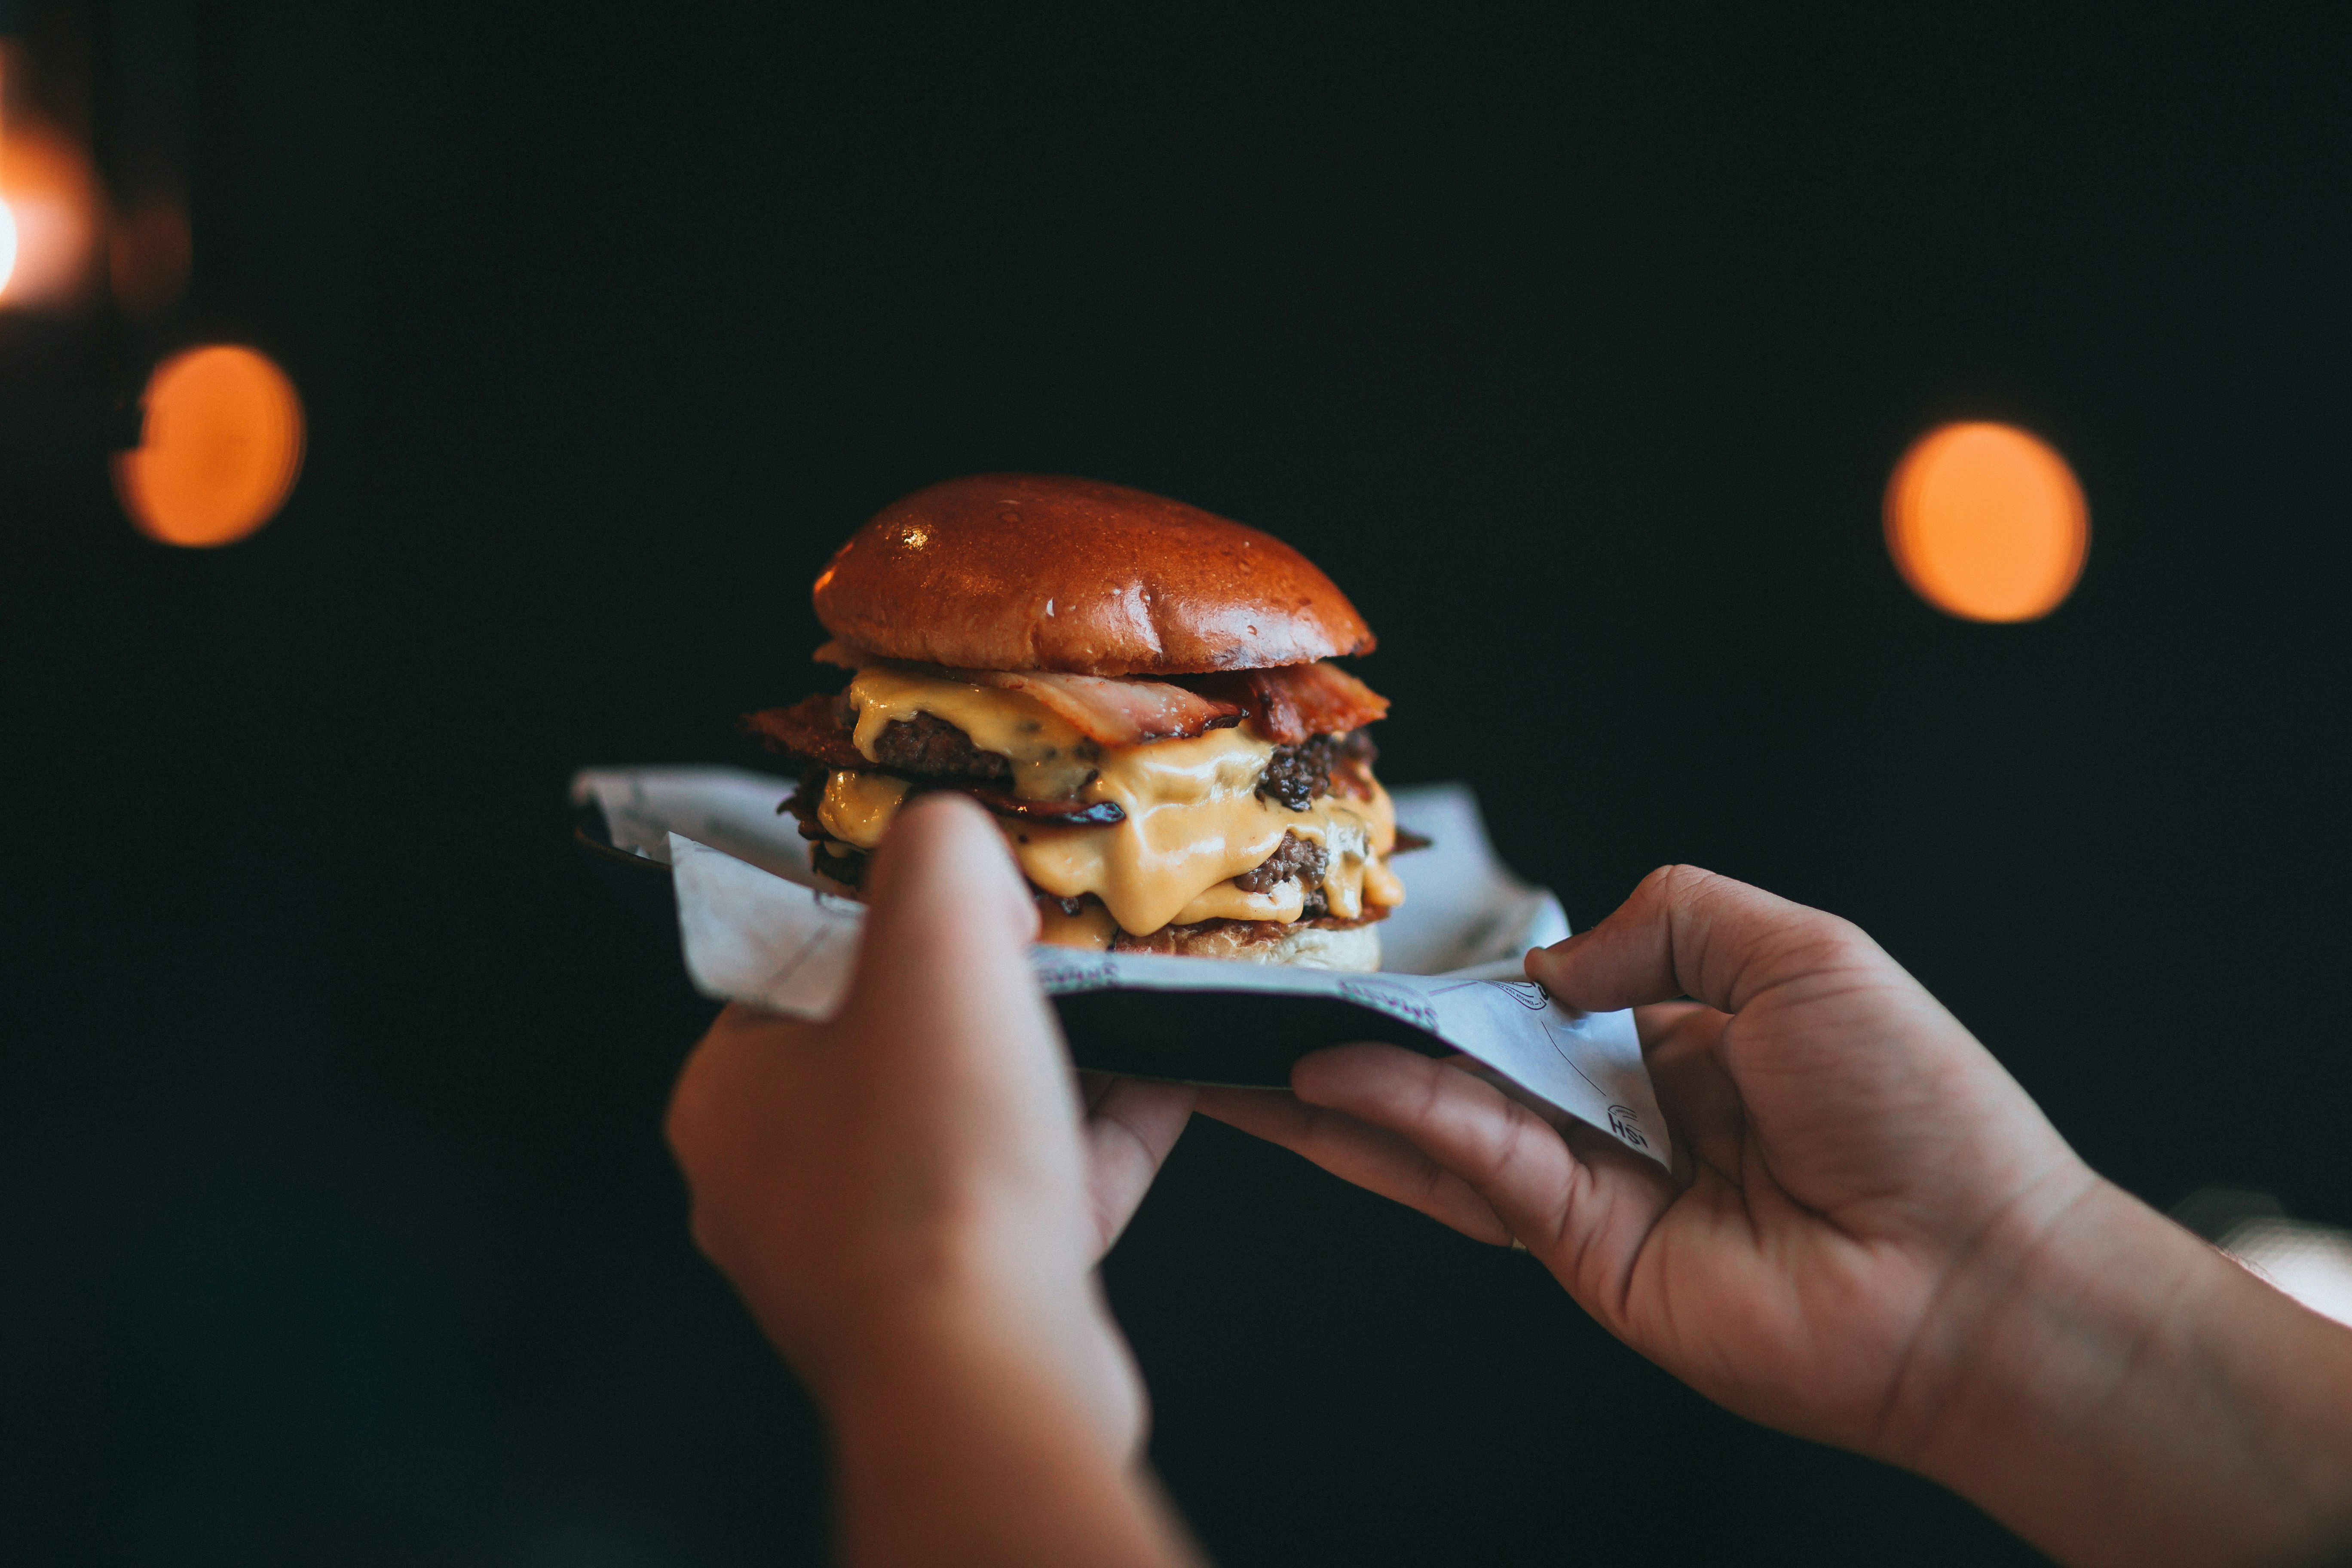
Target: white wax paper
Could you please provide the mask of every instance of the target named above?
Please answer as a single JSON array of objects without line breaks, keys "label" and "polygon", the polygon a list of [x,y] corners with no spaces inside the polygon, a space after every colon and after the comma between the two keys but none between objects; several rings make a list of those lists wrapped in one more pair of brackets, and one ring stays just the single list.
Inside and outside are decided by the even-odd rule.
[{"label": "white wax paper", "polygon": [[[1523,976],[1523,952],[1566,937],[1569,926],[1554,895],[1519,881],[1496,861],[1470,790],[1455,784],[1393,790],[1398,822],[1434,842],[1395,861],[1408,900],[1381,925],[1383,971],[1367,975],[1198,959],[1032,947],[1031,963],[1049,995],[1100,991],[1221,993],[1245,1009],[1253,994],[1286,993],[1332,997],[1417,1026],[1500,1073],[1538,1099],[1665,1164],[1671,1151],[1629,1013],[1580,1014],[1563,1007]],[[672,866],[687,969],[701,993],[808,1018],[830,1016],[846,984],[863,920],[860,903],[816,889],[795,824],[776,806],[795,786],[788,780],[730,768],[583,769],[572,783],[574,802],[600,805],[616,847]]]}]

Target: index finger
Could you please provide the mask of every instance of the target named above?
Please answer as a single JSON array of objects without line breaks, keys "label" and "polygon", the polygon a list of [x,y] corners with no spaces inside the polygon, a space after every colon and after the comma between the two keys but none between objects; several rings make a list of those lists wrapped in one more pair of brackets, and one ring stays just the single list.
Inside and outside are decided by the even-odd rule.
[{"label": "index finger", "polygon": [[1763,989],[1880,952],[1851,922],[1701,868],[1679,865],[1661,868],[1645,878],[1622,907],[1599,924],[1550,948],[1528,952],[1526,973],[1566,1005],[1586,1011],[1610,1011],[1690,997],[1725,1013],[1738,1013]]}]

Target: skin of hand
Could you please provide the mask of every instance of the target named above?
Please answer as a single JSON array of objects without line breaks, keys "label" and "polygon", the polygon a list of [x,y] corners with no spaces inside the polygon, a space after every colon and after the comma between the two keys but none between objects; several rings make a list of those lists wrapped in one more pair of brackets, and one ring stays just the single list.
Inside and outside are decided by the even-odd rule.
[{"label": "skin of hand", "polygon": [[1391,1046],[1347,1046],[1301,1058],[1292,1092],[1204,1090],[1198,1107],[1480,1239],[1523,1242],[1587,1310],[1626,1343],[1733,1411],[1790,1432],[1872,1455],[1943,1480],[2062,1560],[2080,1563],[2311,1562],[2352,1523],[2352,1334],[2304,1310],[2092,1172],[1969,1032],[1854,925],[1710,873],[1679,866],[1654,872],[1608,921],[1527,959],[1526,973],[1566,1005],[1591,1012],[1633,1006],[1684,1172],[1674,1178],[1588,1127],[1549,1121],[1486,1076]]},{"label": "skin of hand", "polygon": [[834,1429],[845,1548],[853,1561],[1023,1561],[1044,1555],[1114,1563],[1174,1561],[1173,1530],[1134,1472],[1147,1419],[1144,1391],[1093,1272],[1139,1201],[1191,1112],[1191,1089],[1076,1076],[1023,952],[1038,930],[1034,905],[991,819],[960,795],[926,796],[901,812],[872,864],[860,957],[845,1004],[829,1022],[797,1022],[730,1005],[694,1051],[675,1089],[666,1131],[692,1194],[692,1233],[812,1392]]}]

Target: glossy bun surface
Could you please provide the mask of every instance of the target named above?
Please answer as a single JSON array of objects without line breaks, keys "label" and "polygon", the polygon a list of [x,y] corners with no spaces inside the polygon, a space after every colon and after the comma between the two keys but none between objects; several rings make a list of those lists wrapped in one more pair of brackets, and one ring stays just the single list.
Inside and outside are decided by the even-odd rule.
[{"label": "glossy bun surface", "polygon": [[1273,536],[1171,500],[1118,485],[1059,476],[1001,474],[953,479],[888,505],[841,548],[814,587],[816,615],[833,637],[864,653],[961,668],[1061,671],[1104,676],[1178,674],[1297,664],[1371,650],[1375,638],[1350,603],[1315,564]]}]

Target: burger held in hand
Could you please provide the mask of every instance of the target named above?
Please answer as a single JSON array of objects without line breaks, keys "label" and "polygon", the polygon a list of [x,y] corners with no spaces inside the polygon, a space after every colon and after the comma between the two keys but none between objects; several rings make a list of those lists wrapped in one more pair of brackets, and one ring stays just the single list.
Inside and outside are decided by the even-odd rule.
[{"label": "burger held in hand", "polygon": [[815,582],[814,608],[832,638],[815,657],[853,672],[845,689],[746,717],[746,731],[806,765],[792,810],[820,876],[854,892],[894,813],[918,791],[957,789],[993,812],[1037,900],[1045,941],[1065,945],[1368,971],[1379,967],[1378,923],[1404,896],[1387,862],[1399,838],[1365,727],[1385,715],[1387,701],[1327,659],[1370,651],[1375,639],[1350,603],[1317,567],[1276,538],[1186,505],[1116,485],[1050,476],[984,475],[939,483],[894,503],[860,529]]}]

